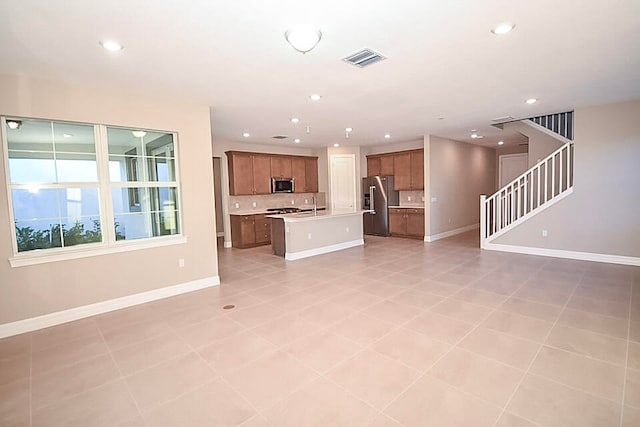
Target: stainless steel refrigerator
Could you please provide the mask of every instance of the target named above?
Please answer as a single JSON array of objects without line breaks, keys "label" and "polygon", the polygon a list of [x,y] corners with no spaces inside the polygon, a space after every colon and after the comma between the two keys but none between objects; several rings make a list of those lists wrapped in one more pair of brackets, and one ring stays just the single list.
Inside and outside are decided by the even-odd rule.
[{"label": "stainless steel refrigerator", "polygon": [[363,218],[364,224],[364,234],[384,236],[389,236],[389,217],[388,206],[397,206],[399,203],[399,195],[398,191],[394,190],[394,176],[375,176],[363,178],[363,187],[362,191],[363,197],[363,209],[367,210],[370,209],[375,212],[364,214]]}]

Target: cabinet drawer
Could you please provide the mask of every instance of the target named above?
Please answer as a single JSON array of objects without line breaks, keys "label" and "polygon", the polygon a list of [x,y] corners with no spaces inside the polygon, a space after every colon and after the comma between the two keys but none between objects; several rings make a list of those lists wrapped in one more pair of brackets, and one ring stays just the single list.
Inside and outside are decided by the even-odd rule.
[{"label": "cabinet drawer", "polygon": [[255,240],[256,244],[266,244],[270,243],[270,238],[271,238],[270,234],[270,230],[266,229],[268,230],[256,230],[255,235]]},{"label": "cabinet drawer", "polygon": [[389,208],[389,213],[394,214],[404,214],[406,210],[407,209],[397,208]]},{"label": "cabinet drawer", "polygon": [[255,220],[255,228],[256,232],[265,230],[269,231],[270,229],[271,223],[271,219],[269,218],[265,218],[265,215],[259,214],[254,216]]}]

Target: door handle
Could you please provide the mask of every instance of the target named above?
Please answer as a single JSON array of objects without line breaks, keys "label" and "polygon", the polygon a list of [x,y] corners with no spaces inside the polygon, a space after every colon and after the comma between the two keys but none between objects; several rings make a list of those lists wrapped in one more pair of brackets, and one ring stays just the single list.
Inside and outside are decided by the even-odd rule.
[{"label": "door handle", "polygon": [[369,187],[370,193],[370,209],[372,214],[375,214],[375,195],[374,197],[375,186],[371,186]]}]

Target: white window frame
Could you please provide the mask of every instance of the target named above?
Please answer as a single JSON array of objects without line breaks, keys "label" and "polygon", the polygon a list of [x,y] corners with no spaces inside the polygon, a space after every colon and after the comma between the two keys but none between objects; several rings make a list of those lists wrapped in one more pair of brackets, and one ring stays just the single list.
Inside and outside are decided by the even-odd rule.
[{"label": "white window frame", "polygon": [[[102,236],[102,242],[88,243],[66,247],[41,249],[22,252],[18,252],[12,196],[12,189],[29,186],[34,184],[12,184],[10,176],[6,116],[0,117],[0,133],[2,137],[2,153],[5,169],[5,174],[13,255],[8,259],[12,267],[17,267],[89,257],[187,243],[187,237],[184,233],[180,167],[178,133],[174,131],[142,129],[151,132],[169,133],[173,135],[175,172],[175,181],[167,181],[161,182],[151,181],[129,182],[131,181],[111,182],[109,172],[109,158],[107,134],[107,128],[133,129],[132,127],[112,125],[85,123],[54,119],[23,117],[8,115],[8,117],[26,120],[42,120],[54,122],[75,123],[93,126],[96,156],[98,183],[43,183],[46,188],[98,188],[99,196],[99,206]],[[117,241],[114,226],[114,216],[111,190],[118,187],[164,187],[176,189],[179,234]]]}]

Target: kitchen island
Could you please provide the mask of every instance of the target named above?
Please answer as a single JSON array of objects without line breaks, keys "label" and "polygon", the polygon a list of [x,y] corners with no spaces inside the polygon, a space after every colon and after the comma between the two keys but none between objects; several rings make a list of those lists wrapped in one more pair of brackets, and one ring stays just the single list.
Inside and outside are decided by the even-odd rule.
[{"label": "kitchen island", "polygon": [[283,256],[287,260],[295,260],[349,248],[364,245],[362,216],[369,210],[326,210],[324,211],[270,215],[266,216],[272,219],[271,228],[271,238],[272,248],[275,255]]}]

